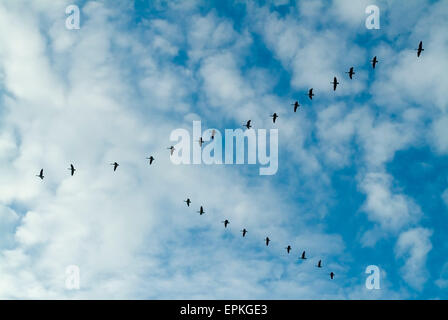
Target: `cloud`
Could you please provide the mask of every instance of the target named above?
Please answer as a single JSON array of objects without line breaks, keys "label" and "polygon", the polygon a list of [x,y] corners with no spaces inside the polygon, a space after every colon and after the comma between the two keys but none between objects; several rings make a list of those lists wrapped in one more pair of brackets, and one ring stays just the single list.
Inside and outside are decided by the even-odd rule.
[{"label": "cloud", "polygon": [[[327,275],[310,273],[311,266],[298,266],[287,257],[274,259],[288,242],[296,248],[308,246],[317,254],[321,253],[337,269],[339,264],[334,258],[344,247],[343,239],[297,219],[291,203],[283,202],[284,194],[266,180],[253,184],[238,168],[178,166],[171,165],[167,148],[170,130],[186,124],[190,109],[190,100],[198,86],[194,77],[186,68],[170,62],[182,41],[166,21],[151,21],[148,33],[156,35],[148,44],[142,44],[148,35],[138,31],[142,38],[132,39],[132,30],[113,28],[127,21],[122,12],[99,2],[88,2],[82,9],[82,25],[79,31],[67,31],[64,26],[50,28],[49,34],[42,33],[35,17],[13,28],[11,23],[21,15],[24,3],[11,7],[0,6],[3,27],[15,36],[13,42],[5,32],[0,38],[5,92],[10,93],[1,104],[6,113],[0,136],[0,147],[8,154],[2,157],[0,195],[8,240],[0,255],[0,271],[4,280],[0,285],[0,296],[4,298],[184,298],[188,297],[243,298],[267,298],[273,293],[281,297],[318,296],[325,291],[325,280],[319,280],[319,288],[312,293],[291,285],[288,279],[296,279],[297,272],[310,289],[320,277],[327,279]],[[214,31],[223,33],[221,40],[199,53],[197,69],[204,78],[204,95],[221,103],[235,103],[256,95],[253,88],[245,83],[235,55],[219,53],[218,47],[227,43],[228,21]],[[66,266],[75,264],[81,268],[81,291],[67,291],[64,286]],[[204,204],[207,214],[202,218],[184,206],[183,198],[192,197],[194,207]],[[259,249],[267,233],[272,240],[272,251],[265,252]],[[242,246],[239,229],[247,227],[251,235]],[[221,222],[226,217],[231,221],[231,229],[225,234]],[[155,154],[155,166],[149,167],[145,161],[147,154]],[[74,177],[69,177],[67,167],[73,162],[77,170]],[[43,166],[46,178],[42,182],[34,176]],[[42,13],[53,17],[55,9],[49,5]],[[114,161],[121,163],[115,174],[109,164]],[[21,212],[15,214],[9,207],[17,203]],[[339,297],[336,286],[328,296]],[[310,231],[310,238],[295,236]],[[260,100],[274,101],[274,97],[264,96]],[[216,113],[223,118],[227,111]],[[290,225],[290,218],[298,223]]]},{"label": "cloud", "polygon": [[401,270],[404,279],[410,286],[420,291],[427,280],[428,276],[426,268],[426,261],[428,253],[432,250],[432,245],[430,239],[432,231],[428,229],[419,227],[419,228],[410,229],[400,234],[395,249],[397,257],[406,260]]},{"label": "cloud", "polygon": [[367,195],[367,199],[364,208],[368,215],[370,220],[379,223],[382,228],[391,231],[397,231],[402,228],[418,221],[422,214],[420,209],[411,198],[410,199],[404,195],[391,191],[391,178],[389,175],[382,173],[368,173],[361,183],[360,187]]},{"label": "cloud", "polygon": [[[402,190],[403,180],[388,171],[398,151],[429,145],[442,155],[447,150],[445,138],[446,107],[443,68],[446,52],[443,14],[447,6],[421,4],[428,16],[409,16],[416,25],[403,37],[391,43],[395,32],[406,30],[396,4],[378,1],[394,12],[381,22],[391,24],[373,45],[360,43],[358,36],[365,36],[363,3],[303,1],[287,8],[282,0],[263,7],[247,1],[243,14],[231,17],[198,1],[155,2],[137,10],[128,2],[87,1],[81,8],[81,30],[65,30],[65,2],[40,1],[29,5],[25,0],[0,4],[0,105],[2,117],[0,125],[0,244],[0,298],[242,298],[327,299],[372,297],[361,287],[356,254],[383,239],[395,245],[396,258],[405,262],[401,273],[413,290],[421,290],[428,276],[425,261],[431,249],[431,232],[419,225],[422,218],[431,219],[416,200]],[[190,129],[192,120],[202,120],[204,127],[238,127],[250,118],[257,128],[279,128],[280,159],[278,176],[260,178],[247,166],[175,166],[168,160],[169,133],[178,127]],[[342,223],[338,206],[348,202],[345,185],[336,190],[332,180],[346,169],[358,188],[350,210],[366,212],[367,222],[356,216],[348,222],[374,226],[361,236],[361,243],[352,242],[353,230]],[[81,291],[65,290],[65,267],[74,264],[81,268]],[[389,279],[391,286],[375,296],[384,299],[410,296],[397,280]],[[423,59],[417,60],[413,49],[428,28]],[[307,249],[311,257],[306,263],[297,263],[297,252]],[[375,71],[369,70],[369,59],[376,54],[381,62]],[[311,102],[304,95],[309,86],[316,88],[316,99]],[[333,93],[330,82],[335,74],[342,84]],[[350,82],[345,73],[353,65],[357,78]],[[298,99],[303,107],[293,114],[291,103]],[[317,258],[323,259],[326,270],[315,270]],[[274,125],[268,115],[278,112],[280,122]],[[44,182],[34,177],[42,167],[45,171]],[[284,249],[287,244],[292,244],[295,253],[288,256]],[[70,162],[77,168],[74,178],[68,175]],[[155,162],[150,168],[144,158],[154,154]],[[114,174],[109,164],[115,160],[121,164]],[[330,268],[337,274],[336,281],[327,280]],[[248,237],[241,241],[240,229],[248,228]],[[194,201],[190,209],[182,202],[187,196]],[[199,205],[205,206],[206,215],[195,214]],[[263,238],[269,235],[273,244],[265,248]],[[230,219],[230,229],[224,229],[220,221]],[[421,6],[413,1],[411,11]]]},{"label": "cloud", "polygon": [[436,280],[436,284],[439,288],[443,289],[448,288],[448,263],[445,263],[442,268],[442,269],[440,273],[440,277]]}]

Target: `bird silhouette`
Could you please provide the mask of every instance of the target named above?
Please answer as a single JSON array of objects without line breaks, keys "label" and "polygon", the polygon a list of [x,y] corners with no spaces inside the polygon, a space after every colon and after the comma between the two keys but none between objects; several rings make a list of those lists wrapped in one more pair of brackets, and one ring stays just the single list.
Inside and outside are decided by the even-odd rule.
[{"label": "bird silhouette", "polygon": [[352,79],[353,75],[355,74],[354,69],[354,67],[351,67],[349,71],[350,72],[345,72],[349,74],[349,78]]},{"label": "bird silhouette", "polygon": [[304,250],[300,258],[300,259],[304,260],[307,259],[305,255],[305,251]]},{"label": "bird silhouette", "polygon": [[244,229],[240,231],[244,234],[241,236],[245,237],[245,235],[246,235],[248,231],[245,229]]},{"label": "bird silhouette", "polygon": [[216,132],[216,131],[214,128],[211,133],[211,139],[213,140],[215,136]]},{"label": "bird silhouette", "polygon": [[227,220],[222,221],[223,224],[224,222],[224,227],[227,228],[227,225],[230,223],[229,220],[225,219]]},{"label": "bird silhouette", "polygon": [[421,40],[418,47],[419,48],[414,50],[417,50],[417,57],[421,57],[420,56],[422,52],[423,51],[424,51],[422,43],[422,42]]},{"label": "bird silhouette", "polygon": [[322,268],[322,262],[323,261],[319,260],[317,266],[318,268]]},{"label": "bird silhouette", "polygon": [[170,146],[169,148],[166,148],[170,150],[170,155],[172,156],[175,150],[174,146]]},{"label": "bird silhouette", "polygon": [[309,99],[311,99],[312,100],[314,95],[313,90],[313,88],[311,88],[310,90],[309,88],[308,95]]},{"label": "bird silhouette", "polygon": [[76,170],[73,165],[72,163],[70,166],[71,167],[67,169],[71,171],[71,176],[73,176]]},{"label": "bird silhouette", "polygon": [[338,82],[336,77],[335,76],[333,82],[331,82],[333,85],[334,92],[336,89],[338,87],[336,86],[340,83]]},{"label": "bird silhouette", "polygon": [[188,197],[186,200],[183,201],[186,202],[187,206],[189,207],[191,203],[191,201]]},{"label": "bird silhouette", "polygon": [[150,166],[154,161],[156,159],[152,156],[145,158],[149,160],[149,162]]},{"label": "bird silhouette", "polygon": [[205,212],[203,208],[203,206],[201,206],[199,211],[197,212],[201,215],[203,215]]},{"label": "bird silhouette", "polygon": [[245,123],[247,124],[242,125],[244,126],[248,129],[250,129],[252,127],[251,124],[251,120],[249,120]]},{"label": "bird silhouette", "polygon": [[375,69],[376,64],[378,63],[377,56],[375,56],[371,62],[372,64],[373,69]]},{"label": "bird silhouette", "polygon": [[289,254],[291,250],[291,246],[289,245],[284,249],[286,249],[288,254]]},{"label": "bird silhouette", "polygon": [[269,237],[266,237],[265,242],[266,242],[266,246],[268,246],[270,241]]},{"label": "bird silhouette", "polygon": [[330,278],[333,279],[334,279],[335,274],[332,272],[330,274]]},{"label": "bird silhouette", "polygon": [[270,116],[273,118],[273,123],[275,123],[277,118],[278,118],[278,116],[275,112],[273,115]]},{"label": "bird silhouette", "polygon": [[40,178],[41,178],[42,181],[44,179],[43,170],[44,169],[41,169],[39,175],[35,175]]},{"label": "bird silhouette", "polygon": [[202,146],[204,142],[203,138],[201,136],[200,139],[198,141],[200,147],[202,147]]},{"label": "bird silhouette", "polygon": [[294,112],[298,111],[297,110],[300,106],[299,102],[297,101],[296,101],[292,104],[290,104],[294,106]]},{"label": "bird silhouette", "polygon": [[117,162],[116,162],[109,164],[114,166],[114,173],[119,165]]}]

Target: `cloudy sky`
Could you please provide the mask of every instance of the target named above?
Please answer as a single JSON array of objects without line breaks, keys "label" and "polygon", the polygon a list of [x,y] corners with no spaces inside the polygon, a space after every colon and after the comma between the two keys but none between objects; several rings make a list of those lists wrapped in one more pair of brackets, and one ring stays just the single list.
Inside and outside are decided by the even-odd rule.
[{"label": "cloudy sky", "polygon": [[[0,298],[140,299],[448,299],[448,93],[448,3],[444,1],[294,1],[290,0],[254,1],[108,1],[0,0]],[[256,128],[278,128],[279,165],[275,176],[259,176],[257,165],[174,165],[169,158],[170,132],[178,127],[192,131],[192,120],[201,120],[203,129],[239,128],[250,118]],[[80,8],[80,30],[66,29],[66,7],[72,3]],[[366,29],[366,7],[373,4],[380,8],[380,30]],[[381,289],[368,291],[365,284],[369,264],[380,268]],[[78,265],[81,277],[79,290],[66,289],[66,267]],[[425,50],[418,59],[414,50],[422,39]],[[341,85],[333,93],[330,82],[336,75]],[[303,107],[295,114],[290,103],[298,99]],[[316,92],[312,102],[304,95],[311,86]],[[310,259],[300,263],[297,257],[305,249]],[[352,81],[345,73],[353,65],[356,73]],[[72,178],[67,169],[72,162],[78,170]],[[379,63],[373,71],[369,61],[377,55]],[[145,159],[151,154],[157,159],[151,167]],[[269,115],[275,112],[280,116],[275,125]],[[115,174],[110,164],[116,160],[120,165]],[[193,204],[188,209],[183,201],[189,196]],[[267,235],[272,241],[268,248],[263,243]],[[45,180],[35,177],[44,168]],[[227,231],[220,221],[231,220]],[[293,249],[289,256],[284,249],[289,243]],[[240,229],[250,230],[243,240]],[[202,204],[207,214],[196,212]],[[324,268],[314,267],[320,258]],[[336,274],[334,281],[329,279],[330,271]]]}]

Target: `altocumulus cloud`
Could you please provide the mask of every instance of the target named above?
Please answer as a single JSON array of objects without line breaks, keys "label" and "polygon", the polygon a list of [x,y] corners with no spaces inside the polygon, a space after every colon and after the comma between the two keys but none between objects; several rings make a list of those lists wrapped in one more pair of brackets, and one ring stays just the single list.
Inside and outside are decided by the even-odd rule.
[{"label": "altocumulus cloud", "polygon": [[[442,288],[441,269],[428,269],[426,263],[434,249],[431,241],[441,231],[431,224],[432,213],[406,192],[405,181],[389,172],[396,153],[425,145],[437,158],[446,154],[444,128],[447,75],[440,71],[447,62],[446,21],[442,17],[448,6],[442,2],[424,2],[417,8],[426,16],[409,16],[412,22],[399,42],[388,40],[403,29],[395,2],[378,1],[377,5],[390,11],[373,41],[364,46],[356,36],[370,37],[364,26],[364,5],[357,11],[346,2],[299,1],[295,7],[282,0],[263,5],[250,1],[240,4],[241,12],[232,16],[201,1],[157,2],[142,8],[141,1],[86,1],[81,3],[81,29],[65,29],[65,8],[71,1],[6,1],[0,4],[0,177],[0,275],[0,298],[398,298],[421,293],[433,273]],[[269,113],[279,112],[279,172],[274,177],[261,177],[246,166],[176,166],[169,161],[169,134],[174,128],[190,128],[193,120],[200,120],[210,128],[241,127],[242,122],[251,118],[258,128],[274,128]],[[347,189],[338,190],[333,179],[343,170],[349,170],[357,198],[353,212],[340,211],[336,203],[348,200]],[[364,287],[363,268],[374,262],[385,266],[380,292],[370,293]],[[377,260],[359,264],[360,252],[388,243],[387,260]],[[81,290],[65,289],[65,270],[69,264],[81,267]],[[302,98],[309,87],[316,88],[316,98],[312,106],[304,104],[300,113],[292,114],[291,99]],[[424,36],[427,49],[418,62],[412,49]],[[296,255],[303,248],[310,254],[310,263],[296,264]],[[334,75],[342,80],[335,97],[328,86]],[[349,83],[344,73],[353,64],[357,69],[356,79]],[[381,62],[372,76],[368,62],[376,54]],[[44,182],[34,176],[42,166],[47,173]],[[151,153],[157,160],[150,168],[144,158]],[[78,171],[71,178],[66,169],[73,162]],[[267,251],[262,242],[267,234],[273,240]],[[322,257],[326,270],[316,270],[315,263]],[[250,233],[242,243],[240,231],[245,226]],[[289,257],[283,248],[290,243],[295,253]],[[201,204],[206,208],[204,217],[194,213]],[[336,281],[328,281],[329,268],[336,273]],[[193,200],[189,210],[182,201],[188,196]],[[220,222],[227,217],[231,222],[227,231]],[[121,163],[114,175],[109,162]],[[259,49],[265,58],[254,59]],[[442,295],[435,289],[429,295]]]}]

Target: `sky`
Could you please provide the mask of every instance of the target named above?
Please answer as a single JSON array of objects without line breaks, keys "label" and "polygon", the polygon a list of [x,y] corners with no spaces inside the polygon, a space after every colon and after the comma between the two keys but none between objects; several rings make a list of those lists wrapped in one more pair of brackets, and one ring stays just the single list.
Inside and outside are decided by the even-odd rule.
[{"label": "sky", "polygon": [[[307,1],[278,0],[266,1],[106,1],[0,0],[0,299],[448,299],[448,95],[448,3],[444,1]],[[179,127],[191,131],[193,121],[201,121],[202,128],[237,129],[250,118],[256,129],[278,129],[278,171],[273,175],[259,175],[259,165],[176,165],[169,160],[170,133]],[[66,7],[74,4],[80,8],[80,29],[66,29]],[[375,4],[380,10],[380,29],[367,29],[365,8]],[[366,267],[373,265],[379,267],[380,289],[366,288]],[[67,267],[75,265],[80,271],[80,289],[66,287]],[[418,59],[415,49],[422,40],[425,51]],[[330,83],[335,75],[340,83],[335,93]],[[311,87],[316,95],[311,102],[305,95]],[[77,170],[73,178],[67,169],[72,162]],[[376,55],[379,61],[374,71],[369,62]],[[295,114],[291,103],[297,100],[302,105]],[[307,251],[307,261],[297,260],[303,249]],[[356,73],[351,81],[346,73],[352,66]],[[43,181],[36,176],[42,167],[46,171]],[[274,125],[270,116],[275,111],[280,116]],[[151,155],[156,159],[150,167],[145,158]],[[109,163],[116,161],[120,164],[115,173]],[[244,239],[240,234],[243,227],[250,231]],[[231,222],[226,230],[221,222],[226,219]],[[264,242],[266,235],[272,240],[267,248]],[[323,269],[316,268],[317,260],[323,261]],[[202,204],[206,214],[196,213]],[[191,208],[183,201],[191,197]],[[293,246],[289,256],[284,247]]]}]

